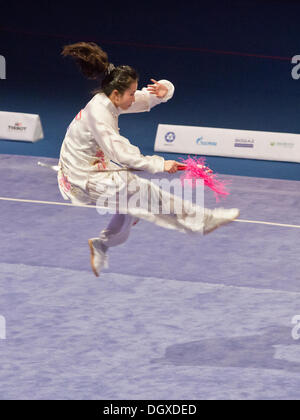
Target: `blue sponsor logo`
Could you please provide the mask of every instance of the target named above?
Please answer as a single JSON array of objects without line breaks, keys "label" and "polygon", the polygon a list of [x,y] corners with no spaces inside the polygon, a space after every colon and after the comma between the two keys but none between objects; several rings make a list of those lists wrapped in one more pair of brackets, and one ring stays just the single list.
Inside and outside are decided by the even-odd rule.
[{"label": "blue sponsor logo", "polygon": [[167,134],[166,132],[165,139],[168,143],[169,143],[173,142],[176,138],[176,136],[174,132],[168,132]]},{"label": "blue sponsor logo", "polygon": [[207,146],[217,146],[218,143],[214,141],[205,141],[202,136],[200,137],[196,140],[196,144],[198,145]]}]

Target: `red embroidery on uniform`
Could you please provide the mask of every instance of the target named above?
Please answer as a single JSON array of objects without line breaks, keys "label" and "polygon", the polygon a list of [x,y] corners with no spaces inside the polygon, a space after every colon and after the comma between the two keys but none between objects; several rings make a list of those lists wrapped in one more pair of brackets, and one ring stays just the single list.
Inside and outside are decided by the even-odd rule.
[{"label": "red embroidery on uniform", "polygon": [[76,116],[75,118],[77,121],[81,120],[82,114],[82,109]]},{"label": "red embroidery on uniform", "polygon": [[105,157],[103,151],[99,149],[96,154],[96,157],[99,158],[98,165],[97,165],[99,170],[104,169],[106,169]]},{"label": "red embroidery on uniform", "polygon": [[62,187],[65,192],[69,192],[71,188],[71,184],[69,182],[67,177],[63,174],[62,174],[60,179],[59,182],[60,186]]}]

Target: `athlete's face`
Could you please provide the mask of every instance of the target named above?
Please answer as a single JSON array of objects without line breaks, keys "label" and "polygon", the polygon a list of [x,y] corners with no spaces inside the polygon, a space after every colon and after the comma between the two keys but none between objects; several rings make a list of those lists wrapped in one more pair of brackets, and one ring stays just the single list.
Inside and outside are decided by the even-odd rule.
[{"label": "athlete's face", "polygon": [[121,95],[119,94],[117,98],[117,106],[124,110],[127,110],[135,101],[135,93],[137,89],[138,84],[137,80],[130,85],[130,87]]}]

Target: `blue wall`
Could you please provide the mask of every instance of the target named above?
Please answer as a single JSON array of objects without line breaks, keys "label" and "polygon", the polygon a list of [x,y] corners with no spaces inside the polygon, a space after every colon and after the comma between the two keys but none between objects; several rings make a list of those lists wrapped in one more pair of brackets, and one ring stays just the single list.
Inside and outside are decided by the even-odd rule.
[{"label": "blue wall", "polygon": [[[62,2],[48,4],[48,2],[8,4],[1,5],[0,38],[0,54],[5,56],[7,64],[7,80],[0,80],[0,110],[34,113],[41,115],[45,138],[36,144],[0,141],[0,153],[58,157],[61,143],[66,129],[72,119],[91,97],[91,90],[96,87],[95,83],[84,79],[72,61],[59,56],[63,45],[81,40],[98,42],[107,52],[113,64],[130,64],[140,72],[140,86],[147,83],[150,78],[167,78],[175,84],[176,94],[171,101],[156,108],[149,113],[124,116],[120,118],[121,131],[146,154],[153,154],[153,145],[158,123],[204,126],[283,132],[300,133],[300,82],[291,78],[291,57],[300,53],[298,22],[300,14],[300,3],[292,1],[211,1],[204,5],[197,1],[175,2],[172,8],[164,6],[162,2],[87,2],[83,4]],[[299,164],[214,157],[207,157],[208,163],[218,172],[231,174],[294,179],[300,179]],[[166,157],[177,158],[172,154],[160,154]]]}]

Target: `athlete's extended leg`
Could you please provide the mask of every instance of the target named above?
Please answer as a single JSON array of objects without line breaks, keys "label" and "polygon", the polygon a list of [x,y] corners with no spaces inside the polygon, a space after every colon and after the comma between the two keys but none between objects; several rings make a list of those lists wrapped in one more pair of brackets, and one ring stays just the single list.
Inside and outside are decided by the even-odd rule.
[{"label": "athlete's extended leg", "polygon": [[[127,211],[133,216],[143,219],[169,229],[175,229],[183,233],[208,234],[219,227],[231,222],[239,216],[239,210],[235,208],[231,209],[218,208],[211,210],[195,204],[188,200],[183,200],[180,196],[172,194],[168,191],[162,189],[152,182],[145,179],[137,178],[137,182],[143,192],[141,195],[144,206],[136,206],[134,201],[132,201],[133,205],[129,205]],[[129,198],[129,204],[131,201]]]}]

